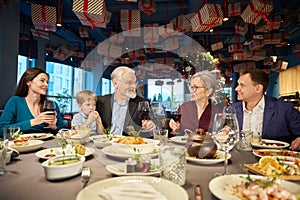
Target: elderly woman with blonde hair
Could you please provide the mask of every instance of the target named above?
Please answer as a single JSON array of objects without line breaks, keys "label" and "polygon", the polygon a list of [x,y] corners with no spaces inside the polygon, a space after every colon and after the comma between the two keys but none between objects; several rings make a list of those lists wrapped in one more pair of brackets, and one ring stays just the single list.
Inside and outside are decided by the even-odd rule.
[{"label": "elderly woman with blonde hair", "polygon": [[195,131],[202,128],[206,132],[209,128],[213,120],[214,114],[219,110],[216,105],[217,103],[215,99],[215,92],[218,86],[217,80],[211,72],[206,70],[201,72],[198,72],[192,76],[189,86],[190,91],[191,95],[191,101],[186,102],[181,105],[179,109],[181,113],[181,118],[177,123],[172,119],[170,120],[169,125],[173,132],[174,133],[182,133],[186,129],[190,129],[188,130]]}]

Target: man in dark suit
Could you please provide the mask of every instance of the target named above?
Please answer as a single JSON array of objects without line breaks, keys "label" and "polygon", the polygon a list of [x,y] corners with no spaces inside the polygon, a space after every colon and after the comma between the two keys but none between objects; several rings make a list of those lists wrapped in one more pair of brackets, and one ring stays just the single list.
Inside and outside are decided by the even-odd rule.
[{"label": "man in dark suit", "polygon": [[256,69],[251,69],[242,71],[238,80],[238,85],[235,90],[238,92],[238,98],[241,102],[234,103],[233,106],[235,107],[239,125],[241,130],[252,130],[254,135],[260,134],[262,138],[278,140],[288,142],[292,145],[289,147],[293,150],[300,150],[300,112],[291,104],[278,99],[264,95],[265,92],[269,85],[269,78],[262,70],[254,68]]},{"label": "man in dark suit", "polygon": [[[110,128],[112,133],[119,135],[128,135],[128,131],[127,127],[131,125],[135,128],[136,131],[140,130],[143,127],[144,130],[151,134],[155,127],[154,119],[151,110],[150,113],[150,120],[142,120],[142,119],[138,112],[138,103],[144,101],[149,101],[146,99],[136,95],[136,91],[137,81],[135,71],[128,67],[122,66],[117,68],[113,71],[111,76],[113,85],[115,88],[115,93],[103,96],[99,96],[96,105],[96,109],[101,117],[104,128]],[[150,135],[145,137],[152,137]]]}]

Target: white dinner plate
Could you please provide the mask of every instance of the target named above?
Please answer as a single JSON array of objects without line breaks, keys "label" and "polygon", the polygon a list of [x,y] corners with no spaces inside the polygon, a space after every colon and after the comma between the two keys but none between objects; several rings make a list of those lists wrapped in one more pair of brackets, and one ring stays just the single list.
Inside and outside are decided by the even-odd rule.
[{"label": "white dinner plate", "polygon": [[11,144],[11,148],[15,149],[16,150],[20,153],[28,152],[36,150],[40,148],[41,148],[41,147],[44,142],[45,141],[39,140],[28,140],[29,144],[24,146],[18,146],[14,144]]},{"label": "white dinner plate", "polygon": [[[43,159],[49,159],[50,157],[45,155],[53,154],[56,155],[54,156],[59,155],[61,148],[62,147],[57,147],[55,148],[50,148],[41,150],[37,152],[36,153],[35,155],[40,158]],[[85,147],[86,149],[85,154],[84,156],[86,157],[92,155],[95,151],[95,149],[90,147]]]},{"label": "white dinner plate", "polygon": [[[104,154],[112,157],[126,159],[130,157],[134,156],[134,154],[126,154],[122,152],[118,152],[111,147],[113,146],[108,146],[104,147],[103,149],[101,149]],[[156,151],[154,152],[146,155],[151,155],[149,156],[154,157],[158,155],[158,152]]]},{"label": "white dinner plate", "polygon": [[287,150],[285,149],[255,149],[251,152],[256,156],[258,157],[269,156],[288,156],[298,158],[300,158],[300,152]]},{"label": "white dinner plate", "polygon": [[22,139],[24,139],[33,140],[31,139],[38,140],[43,140],[53,137],[53,134],[49,133],[33,133],[31,134],[24,134],[20,135],[21,140]]},{"label": "white dinner plate", "polygon": [[285,148],[289,146],[289,143],[274,140],[262,139],[263,144],[255,143],[253,141],[252,146],[260,148],[265,148],[276,149],[280,149]]},{"label": "white dinner plate", "polygon": [[171,137],[170,140],[171,141],[178,144],[186,144],[188,137],[186,136],[174,136],[176,137]]},{"label": "white dinner plate", "polygon": [[[125,167],[126,167],[125,163],[119,163],[115,164],[107,165],[106,168],[108,171],[116,175],[121,176],[142,176],[159,175],[161,171],[162,170],[158,169],[152,170],[148,172],[138,172],[126,173],[125,171]],[[154,159],[150,161],[158,164],[159,162],[159,160],[158,159]]]},{"label": "white dinner plate", "polygon": [[111,187],[131,184],[136,184],[137,185],[142,183],[144,184],[148,184],[157,190],[168,199],[170,200],[177,199],[184,200],[188,200],[188,195],[186,191],[180,186],[170,181],[163,179],[155,177],[147,176],[124,176],[122,177],[118,177],[106,179],[99,181],[89,185],[79,192],[76,198],[76,200],[87,200],[85,199],[94,200],[106,200],[99,196],[99,192],[104,189]]},{"label": "white dinner plate", "polygon": [[[218,158],[216,159],[203,159],[188,157],[187,155],[187,160],[195,163],[200,164],[209,165],[219,163],[224,161],[225,159],[225,152],[223,151],[217,150],[216,154],[214,154],[218,156]],[[227,159],[230,159],[231,158],[231,154],[229,152],[227,156]]]},{"label": "white dinner plate", "polygon": [[[233,175],[226,175],[217,177],[213,179],[209,182],[209,188],[210,192],[216,196],[217,198],[222,199],[239,200],[237,199],[239,198],[229,192],[233,190],[233,186],[238,184],[246,180],[247,175],[245,174],[237,174]],[[286,181],[280,180],[279,185],[283,188],[295,195],[300,193],[300,185],[295,183]],[[250,175],[251,179],[266,179],[266,177],[257,175]]]}]

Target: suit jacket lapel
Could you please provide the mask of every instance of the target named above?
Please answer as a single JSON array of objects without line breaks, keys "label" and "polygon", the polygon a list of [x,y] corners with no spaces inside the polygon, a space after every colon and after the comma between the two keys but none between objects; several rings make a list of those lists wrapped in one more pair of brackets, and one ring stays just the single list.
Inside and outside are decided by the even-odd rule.
[{"label": "suit jacket lapel", "polygon": [[274,111],[274,104],[273,102],[269,100],[269,98],[265,96],[265,106],[264,110],[263,123],[263,128],[262,126],[263,130],[262,133],[263,135],[264,133],[268,131],[267,130],[269,123],[273,115]]},{"label": "suit jacket lapel", "polygon": [[241,102],[239,102],[239,103],[236,107],[236,116],[238,120],[239,129],[242,130],[243,128],[243,107]]},{"label": "suit jacket lapel", "polygon": [[111,95],[109,99],[109,102],[107,102],[107,105],[110,105],[110,107],[108,110],[110,111],[106,114],[109,116],[107,116],[109,120],[111,126],[112,118],[112,114],[114,99],[114,95]]}]

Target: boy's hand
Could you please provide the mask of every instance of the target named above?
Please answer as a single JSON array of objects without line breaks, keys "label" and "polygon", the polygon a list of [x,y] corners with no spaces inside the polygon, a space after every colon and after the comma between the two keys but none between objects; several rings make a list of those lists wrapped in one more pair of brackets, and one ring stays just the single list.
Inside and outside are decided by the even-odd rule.
[{"label": "boy's hand", "polygon": [[92,123],[93,122],[98,119],[100,118],[100,117],[97,111],[94,111],[90,113],[88,119],[86,123],[87,126],[90,126]]}]

